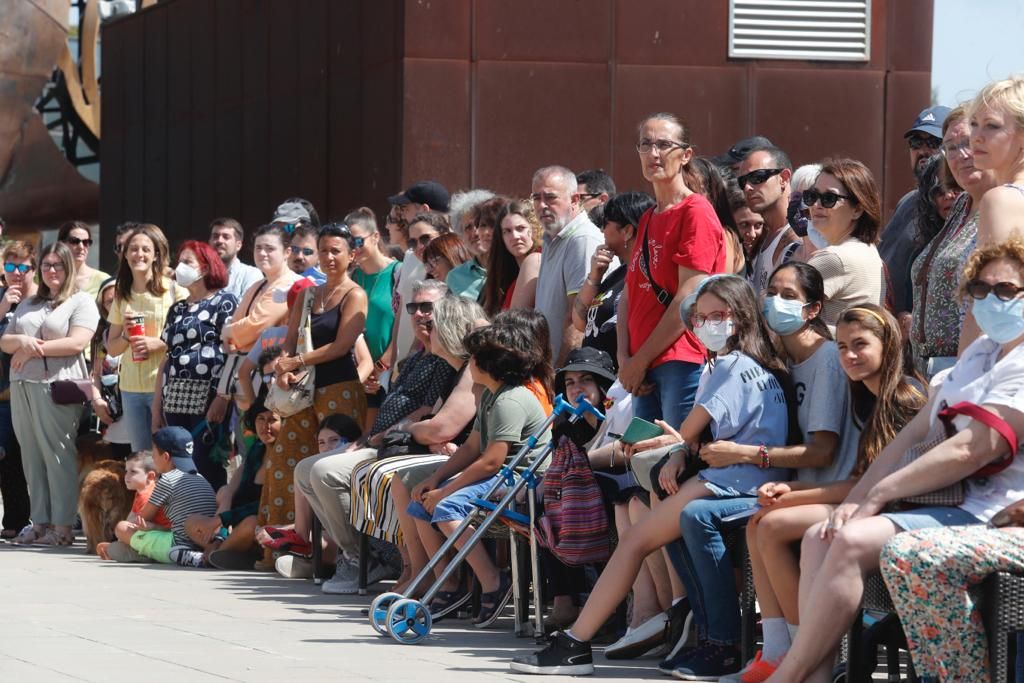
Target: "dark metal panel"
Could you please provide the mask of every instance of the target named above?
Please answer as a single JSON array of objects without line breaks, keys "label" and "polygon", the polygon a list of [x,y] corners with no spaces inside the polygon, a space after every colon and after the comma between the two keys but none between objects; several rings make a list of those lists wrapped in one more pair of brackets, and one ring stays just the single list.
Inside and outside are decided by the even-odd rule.
[{"label": "dark metal panel", "polygon": [[[271,2],[268,7],[269,24],[271,28],[269,41],[264,47],[269,55],[267,106],[269,113],[269,145],[267,151],[269,179],[269,200],[275,205],[288,197],[301,195],[299,185],[298,110],[306,104],[297,79],[300,49],[305,49],[299,38],[299,28],[294,4],[285,2]],[[266,221],[272,217],[267,214]]]},{"label": "dark metal panel", "polygon": [[340,219],[348,208],[355,206],[361,193],[361,184],[363,176],[362,137],[363,115],[361,79],[363,58],[362,53],[363,33],[351,29],[361,23],[361,3],[336,3],[329,3],[327,46],[327,76],[328,94],[327,111],[328,121],[326,141],[327,154],[325,175],[328,185],[328,195],[325,208],[321,209],[323,219]]},{"label": "dark metal panel", "polygon": [[[168,49],[167,34],[167,6],[160,7],[142,16],[144,44],[144,61],[143,78],[131,86],[135,93],[142,93],[145,149],[145,157],[143,161],[144,174],[136,166],[134,174],[143,178],[143,212],[134,216],[145,218],[159,225],[164,225],[167,216],[168,132],[168,60],[175,51]],[[104,109],[108,106],[106,99],[107,78],[104,78]],[[104,155],[102,166],[105,173],[107,161]],[[104,62],[104,74],[107,66]]]},{"label": "dark metal panel", "polygon": [[269,55],[268,44],[271,39],[267,11],[269,3],[264,0],[248,0],[238,18],[242,29],[242,96],[243,110],[241,122],[242,134],[242,197],[241,216],[236,216],[247,228],[254,228],[268,221],[273,207],[273,200],[269,198],[268,146],[269,142],[268,81]]},{"label": "dark metal panel", "polygon": [[297,184],[296,192],[311,201],[321,215],[321,220],[326,220],[328,189],[327,154],[328,99],[327,63],[328,59],[328,8],[326,4],[302,2],[296,5],[297,21],[300,28],[300,46],[298,50],[297,81],[298,94],[296,159],[298,166]]},{"label": "dark metal panel", "polygon": [[216,36],[215,47],[216,93],[211,113],[215,121],[215,170],[214,177],[215,189],[214,216],[205,217],[208,221],[221,216],[239,217],[243,202],[242,197],[242,43],[243,37],[240,15],[245,9],[245,0],[218,0],[214,5],[216,9]]},{"label": "dark metal panel", "polygon": [[190,177],[194,170],[191,152],[191,140],[193,125],[191,118],[192,78],[191,65],[192,31],[189,1],[171,3],[167,4],[169,53],[167,62],[168,84],[168,179],[166,192],[167,212],[165,221],[160,224],[173,242],[178,235],[186,234],[190,226],[192,194]]},{"label": "dark metal panel", "polygon": [[104,29],[104,39],[101,44],[101,54],[104,77],[102,96],[101,121],[102,138],[100,147],[102,158],[100,192],[100,214],[102,230],[100,266],[110,273],[116,260],[109,247],[112,243],[113,227],[125,219],[124,205],[125,161],[125,111],[123,101],[125,88],[124,67],[124,34],[134,29],[134,25],[123,23],[110,25]]},{"label": "dark metal panel", "polygon": [[188,9],[189,21],[191,28],[191,109],[192,131],[191,137],[190,214],[188,225],[180,227],[179,237],[206,237],[206,226],[216,210],[216,106],[216,56],[215,45],[217,41],[215,4],[204,0],[178,0]]},{"label": "dark metal panel", "polygon": [[125,158],[128,171],[124,177],[123,194],[123,201],[126,214],[136,220],[152,220],[145,211],[144,196],[147,163],[145,139],[146,135],[146,126],[143,87],[145,76],[144,32],[141,30],[125,31],[123,43],[124,74],[126,89],[123,97],[125,136]]}]

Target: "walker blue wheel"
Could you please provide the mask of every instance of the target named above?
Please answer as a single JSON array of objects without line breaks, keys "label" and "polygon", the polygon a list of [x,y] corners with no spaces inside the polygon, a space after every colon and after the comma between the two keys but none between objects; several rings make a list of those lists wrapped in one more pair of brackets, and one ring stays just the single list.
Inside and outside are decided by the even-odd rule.
[{"label": "walker blue wheel", "polygon": [[388,633],[398,642],[406,644],[417,643],[429,634],[432,624],[432,619],[428,608],[415,599],[401,599],[391,605],[388,611],[386,624]]},{"label": "walker blue wheel", "polygon": [[393,592],[386,592],[376,597],[372,602],[368,612],[369,621],[374,630],[380,635],[387,635],[388,631],[386,626],[387,622],[388,609],[397,601],[404,598],[401,594]]}]

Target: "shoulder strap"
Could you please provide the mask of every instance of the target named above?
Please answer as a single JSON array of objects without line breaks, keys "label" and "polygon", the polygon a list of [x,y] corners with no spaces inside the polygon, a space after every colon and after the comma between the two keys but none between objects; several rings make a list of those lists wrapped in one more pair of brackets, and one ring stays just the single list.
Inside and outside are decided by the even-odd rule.
[{"label": "shoulder strap", "polygon": [[780,265],[788,263],[794,258],[797,251],[802,244],[799,240],[788,244],[784,250],[782,255],[782,259]]},{"label": "shoulder strap", "polygon": [[991,412],[975,404],[968,402],[961,402],[952,406],[946,407],[939,411],[938,416],[947,426],[952,418],[958,415],[963,415],[978,421],[998,433],[1006,442],[1009,448],[1009,455],[981,468],[971,476],[976,477],[985,477],[994,475],[1007,468],[1012,462],[1017,452],[1019,443],[1015,431],[1007,422]]},{"label": "shoulder strap", "polygon": [[268,279],[264,278],[263,281],[250,300],[247,306],[243,317],[247,317],[251,311],[252,308],[256,300],[260,295],[263,290],[269,283]]},{"label": "shoulder strap", "polygon": [[673,297],[653,279],[649,266],[649,236],[648,229],[651,215],[653,214],[653,208],[643,216],[647,219],[642,226],[643,237],[641,241],[641,251],[639,261],[639,266],[642,273],[649,283],[656,298],[661,305],[667,307]]}]

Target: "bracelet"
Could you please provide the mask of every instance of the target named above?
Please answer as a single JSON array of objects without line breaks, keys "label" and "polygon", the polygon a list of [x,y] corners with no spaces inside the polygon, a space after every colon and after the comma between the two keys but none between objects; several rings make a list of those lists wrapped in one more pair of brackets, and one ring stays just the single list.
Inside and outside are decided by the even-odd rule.
[{"label": "bracelet", "polygon": [[758,449],[758,455],[760,459],[760,462],[757,466],[761,469],[768,469],[770,466],[770,458],[766,444],[761,444]]},{"label": "bracelet", "polygon": [[305,368],[306,366],[302,353],[296,354],[301,366],[301,367]]}]

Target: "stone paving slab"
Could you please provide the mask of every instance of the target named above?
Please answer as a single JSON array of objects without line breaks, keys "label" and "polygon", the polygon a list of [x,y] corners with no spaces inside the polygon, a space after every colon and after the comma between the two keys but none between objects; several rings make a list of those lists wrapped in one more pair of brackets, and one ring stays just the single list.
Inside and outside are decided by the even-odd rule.
[{"label": "stone paving slab", "polygon": [[[288,580],[264,573],[221,572],[152,565],[120,565],[85,555],[82,541],[70,548],[21,548],[0,543],[0,682],[94,681],[98,682],[227,681],[540,681],[537,677],[511,674],[507,666],[511,656],[532,646],[532,640],[513,637],[510,612],[491,629],[476,631],[463,622],[447,621],[435,626],[430,637],[418,645],[402,645],[375,635],[359,609],[368,606],[371,597],[323,595],[311,581]],[[597,679],[664,679],[653,667],[656,661],[609,662],[599,655]],[[567,676],[543,680],[576,680]]]}]

